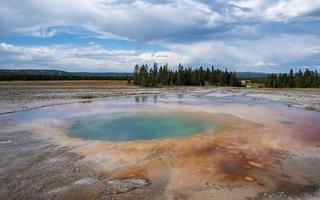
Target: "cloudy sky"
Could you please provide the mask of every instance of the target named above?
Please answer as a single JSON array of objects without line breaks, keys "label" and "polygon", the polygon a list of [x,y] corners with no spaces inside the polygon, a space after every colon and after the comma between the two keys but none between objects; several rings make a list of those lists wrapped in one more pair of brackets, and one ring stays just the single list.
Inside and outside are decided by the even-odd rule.
[{"label": "cloudy sky", "polygon": [[103,72],[107,71],[124,72],[132,71],[134,64],[151,64],[155,61],[161,64],[169,63],[170,66],[175,66],[179,63],[189,66],[209,66],[213,65],[241,71],[284,72],[291,68],[296,69],[307,67],[320,70],[320,0],[160,0],[150,0],[144,1],[132,0],[0,0],[0,68],[15,69],[29,68],[44,69],[58,69],[70,71],[78,71]]}]

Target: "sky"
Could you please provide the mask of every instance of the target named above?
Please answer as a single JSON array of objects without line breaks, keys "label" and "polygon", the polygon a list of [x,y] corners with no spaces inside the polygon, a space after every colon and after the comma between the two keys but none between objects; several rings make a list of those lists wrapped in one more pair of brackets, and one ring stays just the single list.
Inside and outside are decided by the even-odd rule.
[{"label": "sky", "polygon": [[237,71],[270,72],[286,72],[291,68],[295,70],[307,68],[320,71],[320,0],[175,0],[47,0],[0,0],[0,69],[51,69],[71,71],[102,72],[131,72],[136,64],[147,64],[152,67],[154,61],[162,65],[167,63],[174,68],[180,63],[192,67],[203,66],[207,67],[214,66]]}]

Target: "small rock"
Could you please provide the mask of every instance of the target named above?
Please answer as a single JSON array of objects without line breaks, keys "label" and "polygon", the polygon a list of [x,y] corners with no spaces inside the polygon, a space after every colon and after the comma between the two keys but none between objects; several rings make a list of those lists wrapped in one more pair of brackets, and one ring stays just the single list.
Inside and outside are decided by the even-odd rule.
[{"label": "small rock", "polygon": [[253,177],[247,176],[246,175],[245,180],[250,181],[254,181],[255,179]]},{"label": "small rock", "polygon": [[77,181],[76,181],[72,184],[79,185],[89,185],[93,184],[97,182],[97,179],[95,178],[84,178],[82,179],[81,179]]}]

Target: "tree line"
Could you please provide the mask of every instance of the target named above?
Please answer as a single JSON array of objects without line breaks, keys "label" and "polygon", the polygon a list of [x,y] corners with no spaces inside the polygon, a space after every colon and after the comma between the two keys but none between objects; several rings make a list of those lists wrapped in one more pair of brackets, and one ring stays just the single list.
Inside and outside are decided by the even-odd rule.
[{"label": "tree line", "polygon": [[153,67],[149,69],[148,65],[136,65],[134,69],[133,76],[133,84],[148,87],[175,85],[192,86],[202,86],[206,85],[219,86],[241,86],[240,81],[236,76],[236,72],[229,72],[226,68],[226,70],[215,69],[213,66],[210,68],[196,67],[198,68],[185,67],[179,64],[177,70],[173,70],[169,69],[168,64],[159,67],[157,63],[154,63]]},{"label": "tree line", "polygon": [[298,72],[294,73],[292,69],[291,69],[289,73],[275,74],[268,74],[266,77],[264,81],[265,87],[274,88],[319,88],[320,86],[320,78],[318,73],[317,70],[314,71],[307,69],[303,72],[300,69]]},{"label": "tree line", "polygon": [[0,74],[0,81],[20,81],[18,80],[25,81],[45,80],[128,80],[129,78],[129,76],[91,76],[71,75],[56,75],[38,74]]},{"label": "tree line", "polygon": [[[240,80],[235,72],[229,72],[227,69],[223,70],[213,67],[209,68],[197,67],[198,68],[184,67],[180,63],[176,71],[169,69],[168,64],[159,67],[157,63],[154,63],[153,67],[149,69],[148,65],[135,66],[133,74],[129,73],[123,75],[113,74],[101,75],[71,74],[49,74],[49,72],[45,74],[32,74],[33,72],[28,73],[20,72],[11,72],[9,73],[0,71],[0,81],[9,81],[22,80],[26,81],[41,80],[128,80],[128,82],[132,82],[136,85],[147,87],[165,86],[172,85],[195,86],[202,86],[206,85],[217,86],[241,86]],[[249,78],[244,78],[242,79],[251,80],[252,83],[259,83],[262,87],[275,88],[320,88],[320,77],[317,70],[314,71],[307,69],[303,72],[302,70],[295,72],[291,69],[289,73],[274,74],[276,73],[267,74],[263,77]]]}]

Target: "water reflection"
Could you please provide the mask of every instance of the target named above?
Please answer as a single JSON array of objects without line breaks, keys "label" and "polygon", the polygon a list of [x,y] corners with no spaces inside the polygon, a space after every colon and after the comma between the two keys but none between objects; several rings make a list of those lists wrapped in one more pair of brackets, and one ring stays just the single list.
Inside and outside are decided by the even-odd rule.
[{"label": "water reflection", "polygon": [[[181,93],[166,94],[152,95],[147,95],[128,97],[120,97],[112,98],[107,101],[110,103],[115,103],[119,104],[130,103],[139,104],[144,103],[153,104],[157,103],[168,104],[168,103],[173,104],[196,105],[210,104],[214,105],[235,104],[244,104],[249,106],[260,105],[269,105],[271,104],[279,106],[283,106],[287,107],[288,105],[282,102],[275,101],[267,99],[262,98],[258,98],[247,96],[242,94],[236,95],[231,95],[223,93],[216,94],[216,96],[211,93],[205,92],[198,92],[197,94]],[[107,103],[105,99],[104,101]]]},{"label": "water reflection", "polygon": [[135,98],[135,102],[138,103],[140,102],[140,97],[136,96]]},{"label": "water reflection", "polygon": [[144,103],[148,102],[148,96],[135,96],[135,101],[136,103],[140,103],[140,102]]},{"label": "water reflection", "polygon": [[158,103],[159,97],[158,95],[153,95],[155,96],[150,96],[150,99],[152,99],[152,101],[149,101],[149,96],[135,96],[134,99],[135,103],[145,103],[149,102]]},{"label": "water reflection", "polygon": [[177,94],[178,99],[182,99],[184,96],[184,94],[180,93]]},{"label": "water reflection", "polygon": [[153,98],[154,103],[157,103],[158,101],[158,96],[155,95]]},{"label": "water reflection", "polygon": [[[259,99],[243,95],[225,96],[212,96],[212,92],[210,94],[198,92],[200,97],[196,97],[194,93],[177,93],[144,95],[136,96],[118,97],[96,100],[90,100],[79,103],[66,104],[64,105],[50,106],[38,109],[34,109],[27,111],[22,111],[5,115],[1,115],[0,122],[3,124],[8,121],[16,122],[17,119],[26,119],[28,120],[38,118],[48,118],[52,117],[61,119],[62,118],[71,118],[74,116],[85,116],[99,113],[110,112],[114,110],[142,109],[141,105],[148,106],[148,109],[152,109],[155,105],[160,106],[165,104],[202,105],[214,105],[223,106],[227,104],[230,105],[238,105],[243,104],[247,106],[253,107],[257,105],[271,106],[277,109],[282,107],[284,110],[293,111],[298,110],[306,112],[312,112],[310,111],[305,111],[303,108],[291,107],[284,103],[261,98]],[[281,122],[282,124],[289,125],[288,122]],[[319,115],[319,113],[314,113],[315,115]]]}]

